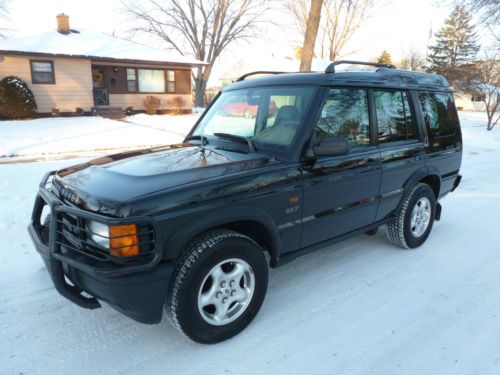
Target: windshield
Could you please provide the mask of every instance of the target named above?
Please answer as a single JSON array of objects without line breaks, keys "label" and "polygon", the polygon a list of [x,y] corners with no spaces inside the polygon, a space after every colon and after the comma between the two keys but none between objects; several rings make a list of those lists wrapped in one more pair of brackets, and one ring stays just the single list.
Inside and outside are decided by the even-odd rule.
[{"label": "windshield", "polygon": [[256,149],[263,148],[276,148],[285,149],[291,145],[301,125],[315,89],[311,87],[297,87],[286,86],[282,87],[264,87],[227,91],[221,94],[202,119],[193,133],[192,136],[204,136],[208,139],[220,137],[222,134],[227,139],[227,135],[233,135],[241,137],[246,137],[255,145]]}]

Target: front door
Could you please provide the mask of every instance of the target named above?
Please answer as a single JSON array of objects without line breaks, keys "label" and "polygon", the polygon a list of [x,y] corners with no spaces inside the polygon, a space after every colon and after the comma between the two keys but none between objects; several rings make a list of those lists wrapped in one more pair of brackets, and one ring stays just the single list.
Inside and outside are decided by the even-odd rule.
[{"label": "front door", "polygon": [[347,138],[351,148],[349,154],[342,156],[320,157],[312,164],[302,167],[304,182],[304,203],[302,216],[303,232],[301,247],[313,245],[373,223],[378,207],[378,197],[381,178],[380,153],[371,140],[371,131],[367,89],[331,88],[322,110],[320,118],[315,128],[315,145],[328,135]]},{"label": "front door", "polygon": [[107,90],[105,77],[104,68],[100,67],[92,67],[92,75],[93,89],[94,105],[96,106],[109,105],[109,99],[108,90]]}]

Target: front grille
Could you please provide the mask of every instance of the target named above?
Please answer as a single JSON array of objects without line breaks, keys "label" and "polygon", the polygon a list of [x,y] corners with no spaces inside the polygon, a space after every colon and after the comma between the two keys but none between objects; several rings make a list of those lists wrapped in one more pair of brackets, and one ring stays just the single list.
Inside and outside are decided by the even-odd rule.
[{"label": "front grille", "polygon": [[97,260],[107,262],[127,264],[131,262],[138,262],[151,259],[155,251],[155,240],[154,231],[151,225],[147,224],[137,224],[139,253],[136,255],[128,257],[119,257],[110,255],[110,249],[98,245],[91,240],[91,236],[92,232],[87,228],[85,219],[71,213],[60,211],[57,215],[57,239],[56,244],[60,246],[61,252],[67,255],[71,255],[67,253],[74,253]]}]

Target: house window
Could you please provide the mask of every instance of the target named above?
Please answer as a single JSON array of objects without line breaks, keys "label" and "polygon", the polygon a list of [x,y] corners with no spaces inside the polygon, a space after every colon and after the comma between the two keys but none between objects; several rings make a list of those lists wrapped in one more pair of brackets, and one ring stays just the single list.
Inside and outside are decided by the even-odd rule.
[{"label": "house window", "polygon": [[163,70],[145,69],[138,69],[138,91],[148,93],[156,93],[165,92],[165,76]]},{"label": "house window", "polygon": [[136,92],[137,90],[137,80],[136,69],[130,68],[129,68],[125,71],[127,71],[127,90],[130,92]]},{"label": "house window", "polygon": [[471,101],[474,102],[481,102],[485,100],[485,95],[474,95],[471,97]]},{"label": "house window", "polygon": [[32,84],[55,84],[54,66],[53,61],[36,61],[32,60],[30,61],[32,80]]},{"label": "house window", "polygon": [[167,72],[166,70],[167,82],[167,92],[170,93],[175,93],[175,71],[169,70]]},{"label": "house window", "polygon": [[127,92],[152,93],[175,93],[176,88],[175,85],[175,71],[171,70],[134,68],[127,68]]}]

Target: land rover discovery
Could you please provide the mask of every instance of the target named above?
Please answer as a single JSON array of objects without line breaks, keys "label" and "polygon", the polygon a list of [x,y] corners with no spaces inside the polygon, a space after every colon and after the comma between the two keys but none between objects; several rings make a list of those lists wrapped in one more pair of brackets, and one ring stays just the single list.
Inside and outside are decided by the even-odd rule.
[{"label": "land rover discovery", "polygon": [[[228,339],[243,330],[253,319],[263,303],[268,283],[268,266],[277,267],[296,257],[355,235],[375,233],[378,227],[385,226],[388,240],[400,248],[413,249],[424,243],[441,214],[440,200],[459,185],[462,150],[461,132],[452,94],[445,77],[399,70],[390,65],[341,61],[332,63],[325,72],[269,74],[251,80],[247,74],[223,90],[201,116],[183,143],[110,155],[47,174],[41,182],[34,206],[29,231],[58,292],[81,307],[95,309],[104,301],[134,320],[150,324],[160,322],[164,311],[173,324],[185,335],[196,342],[213,343]],[[228,103],[244,103],[255,110],[252,116],[227,111]],[[341,64],[373,65],[375,69],[363,71],[334,71]]]}]

